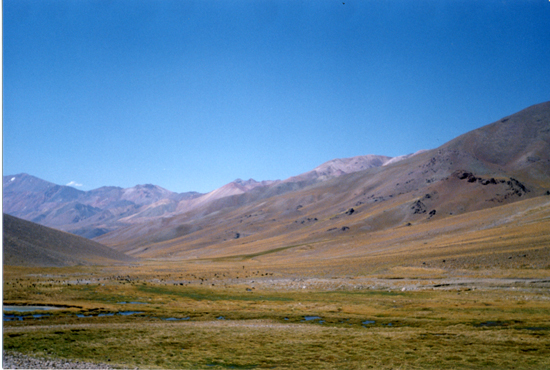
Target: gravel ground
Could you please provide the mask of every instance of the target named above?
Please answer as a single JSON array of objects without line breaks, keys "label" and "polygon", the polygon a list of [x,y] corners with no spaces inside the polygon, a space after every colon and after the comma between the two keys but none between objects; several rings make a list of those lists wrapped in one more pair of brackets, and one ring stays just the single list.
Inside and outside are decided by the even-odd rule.
[{"label": "gravel ground", "polygon": [[55,360],[40,358],[36,358],[14,352],[8,352],[10,353],[3,352],[2,361],[2,368],[5,369],[115,369],[107,364],[98,364],[82,362],[78,361],[74,362],[63,360]]}]

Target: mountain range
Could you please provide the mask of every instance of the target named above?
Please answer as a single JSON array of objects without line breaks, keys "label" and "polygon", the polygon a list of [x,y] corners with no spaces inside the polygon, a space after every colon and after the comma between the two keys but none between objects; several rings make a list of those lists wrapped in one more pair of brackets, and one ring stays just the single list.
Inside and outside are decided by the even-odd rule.
[{"label": "mountain range", "polygon": [[[174,193],[155,185],[139,185],[131,188],[105,187],[89,191],[81,191],[68,186],[56,185],[26,174],[3,176],[4,212],[17,217],[86,237],[134,257],[161,258],[200,258],[280,255],[299,250],[299,255],[322,259],[362,254],[367,245],[383,248],[421,238],[419,230],[433,229],[443,233],[457,233],[467,227],[476,228],[494,226],[541,203],[548,207],[550,191],[550,101],[528,108],[458,137],[437,148],[395,158],[371,155],[329,161],[310,171],[287,179],[270,181],[236,180],[209,193]],[[526,208],[509,208],[513,204],[524,204]],[[485,222],[468,223],[481,217]]]},{"label": "mountain range", "polygon": [[218,199],[250,192],[255,189],[266,188],[281,184],[280,191],[287,189],[294,189],[360,170],[380,166],[389,161],[390,157],[371,155],[342,159],[336,159],[325,163],[309,172],[281,181],[258,181],[251,179],[246,181],[238,179],[206,194],[195,192],[175,193],[156,185],[147,184],[126,188],[107,186],[88,191],[82,191],[69,186],[57,185],[27,174],[3,176],[3,189],[4,195],[3,204],[4,212],[20,218],[89,238],[93,238],[122,227],[160,217],[166,217],[184,213],[203,206]]}]

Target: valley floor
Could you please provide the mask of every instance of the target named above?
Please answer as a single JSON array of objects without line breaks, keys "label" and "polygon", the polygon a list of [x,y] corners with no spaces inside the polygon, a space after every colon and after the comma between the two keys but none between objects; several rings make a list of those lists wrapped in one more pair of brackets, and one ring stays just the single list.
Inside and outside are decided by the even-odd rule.
[{"label": "valley floor", "polygon": [[[482,368],[515,369],[545,369],[550,367],[550,275],[546,269],[499,269],[476,271],[396,266],[373,274],[346,276],[305,276],[303,271],[292,271],[265,266],[224,262],[147,261],[139,264],[101,267],[23,268],[4,266],[4,305],[27,306],[34,305],[49,306],[40,311],[4,312],[3,339],[4,353],[41,358],[45,361],[86,362],[99,367],[153,369],[247,369],[258,368],[293,369],[436,369],[471,369]],[[53,363],[39,362],[32,366],[54,367]]]}]

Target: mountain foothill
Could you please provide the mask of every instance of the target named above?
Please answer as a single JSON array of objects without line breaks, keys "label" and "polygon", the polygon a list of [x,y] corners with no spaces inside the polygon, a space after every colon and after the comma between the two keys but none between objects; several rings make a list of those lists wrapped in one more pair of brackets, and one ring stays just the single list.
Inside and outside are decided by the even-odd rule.
[{"label": "mountain foothill", "polygon": [[[429,259],[434,253],[433,245],[446,248],[456,261],[469,262],[464,250],[481,250],[483,243],[473,244],[475,238],[490,238],[494,254],[509,254],[512,249],[526,248],[538,252],[549,246],[550,180],[550,101],[528,108],[458,137],[437,148],[395,158],[379,155],[370,155],[331,160],[310,171],[284,180],[260,181],[238,179],[207,194],[193,192],[175,193],[155,185],[139,185],[129,188],[107,186],[84,192],[69,186],[57,185],[26,174],[3,176],[4,244],[12,226],[29,228],[32,223],[37,224],[28,235],[53,232],[50,228],[64,231],[51,239],[65,240],[73,235],[93,250],[107,246],[114,254],[100,253],[113,260],[144,258],[187,259],[194,258],[257,258],[285,263],[302,258],[319,261],[374,258],[380,253],[395,253],[398,260],[410,250],[420,259]],[[24,249],[27,256],[45,248],[44,244],[30,248],[32,241],[9,242],[16,237],[8,236],[8,248],[4,247],[4,263],[22,263],[16,248]],[[496,242],[522,232],[525,244]],[[515,227],[528,219],[531,226]],[[57,253],[69,242],[62,242]]]}]

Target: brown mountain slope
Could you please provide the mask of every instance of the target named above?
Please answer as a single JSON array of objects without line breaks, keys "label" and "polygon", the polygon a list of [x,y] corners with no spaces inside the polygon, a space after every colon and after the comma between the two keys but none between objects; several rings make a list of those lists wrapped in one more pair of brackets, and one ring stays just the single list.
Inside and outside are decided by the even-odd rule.
[{"label": "brown mountain slope", "polygon": [[326,181],[292,188],[284,188],[285,183],[275,185],[266,192],[252,192],[223,198],[188,213],[127,228],[102,236],[97,240],[133,255],[152,257],[190,258],[265,253],[296,245],[324,245],[327,251],[337,247],[344,256],[347,252],[342,246],[343,241],[353,237],[355,245],[369,246],[374,233],[383,232],[391,234],[408,225],[413,227],[438,222],[454,222],[457,216],[543,196],[550,190],[550,103],[542,103],[461,136],[436,149],[423,152],[398,162],[336,177]]},{"label": "brown mountain slope", "polygon": [[[254,199],[267,198],[275,194],[279,194],[300,189],[316,183],[321,182],[350,173],[381,166],[393,158],[379,155],[365,155],[331,160],[324,163],[312,170],[296,176],[293,176],[285,180],[271,180],[258,182],[252,179],[245,181],[238,179],[208,193],[195,198],[179,202],[177,207],[172,216],[185,213],[190,212],[196,209],[211,209],[222,208],[233,201],[229,198],[238,195],[248,194],[240,198],[240,203],[247,203]],[[150,221],[140,217],[141,213],[122,220],[131,223],[137,222],[141,223]],[[167,217],[171,215],[164,214],[163,217]],[[138,226],[133,229],[141,228]]]},{"label": "brown mountain slope", "polygon": [[93,241],[74,235],[56,230],[5,214],[3,214],[3,264],[15,266],[66,266],[75,265],[108,264],[134,261],[134,258]]}]

